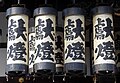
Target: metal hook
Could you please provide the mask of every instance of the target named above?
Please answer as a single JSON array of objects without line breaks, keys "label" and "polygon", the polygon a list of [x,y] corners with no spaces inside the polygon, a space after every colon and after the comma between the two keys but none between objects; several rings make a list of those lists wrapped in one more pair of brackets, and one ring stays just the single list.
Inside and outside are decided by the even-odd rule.
[{"label": "metal hook", "polygon": [[6,79],[7,83],[9,79],[8,76],[9,75],[6,75]]}]

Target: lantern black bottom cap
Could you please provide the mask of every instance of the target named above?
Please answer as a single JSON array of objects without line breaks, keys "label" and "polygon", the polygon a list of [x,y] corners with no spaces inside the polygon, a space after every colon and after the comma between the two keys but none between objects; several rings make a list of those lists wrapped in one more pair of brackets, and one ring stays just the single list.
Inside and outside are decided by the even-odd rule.
[{"label": "lantern black bottom cap", "polygon": [[75,62],[77,63],[73,62],[75,63],[66,63],[64,66],[64,70],[66,74],[68,74],[75,75],[73,74],[84,75],[85,73],[85,64],[83,63],[79,63]]},{"label": "lantern black bottom cap", "polygon": [[116,70],[116,65],[114,64],[97,64],[99,65],[94,65],[93,68],[93,72],[97,74],[102,75],[109,74],[107,75],[111,74],[115,74]]},{"label": "lantern black bottom cap", "polygon": [[6,65],[6,73],[5,71],[6,75],[14,77],[15,76],[23,76],[27,74],[28,74],[28,65],[22,64],[10,64]]},{"label": "lantern black bottom cap", "polygon": [[55,63],[43,62],[42,63],[38,63],[34,64],[34,71],[36,75],[53,75],[51,74],[55,73]]}]

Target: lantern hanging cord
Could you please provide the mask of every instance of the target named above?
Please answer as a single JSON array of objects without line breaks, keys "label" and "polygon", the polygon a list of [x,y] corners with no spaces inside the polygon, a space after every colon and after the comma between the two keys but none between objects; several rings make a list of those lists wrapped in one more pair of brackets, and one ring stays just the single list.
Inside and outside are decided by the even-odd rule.
[{"label": "lantern hanging cord", "polygon": [[18,4],[20,4],[20,0],[18,0]]},{"label": "lantern hanging cord", "polygon": [[47,4],[47,0],[45,0],[45,4]]},{"label": "lantern hanging cord", "polygon": [[73,0],[73,4],[77,3],[76,2],[76,0]]},{"label": "lantern hanging cord", "polygon": [[105,1],[101,0],[102,3],[105,3],[103,2]]}]

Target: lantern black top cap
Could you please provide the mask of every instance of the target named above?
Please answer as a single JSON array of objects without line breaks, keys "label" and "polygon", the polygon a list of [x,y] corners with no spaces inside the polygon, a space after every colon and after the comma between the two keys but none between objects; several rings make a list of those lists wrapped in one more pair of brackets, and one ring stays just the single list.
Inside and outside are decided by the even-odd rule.
[{"label": "lantern black top cap", "polygon": [[63,17],[69,16],[72,15],[85,15],[85,10],[81,8],[77,7],[70,7],[72,8],[67,8],[63,10]]},{"label": "lantern black top cap", "polygon": [[103,14],[108,13],[113,14],[113,12],[114,12],[112,7],[108,6],[100,6],[93,8],[91,11],[92,15]]},{"label": "lantern black top cap", "polygon": [[29,10],[27,8],[21,7],[10,7],[12,8],[8,8],[6,12],[6,17],[19,14],[24,14],[30,16],[31,15]]},{"label": "lantern black top cap", "polygon": [[52,15],[56,15],[57,17],[57,10],[51,7],[38,7],[40,8],[36,8],[34,11],[34,15],[33,13],[34,16],[43,15],[51,14]]}]

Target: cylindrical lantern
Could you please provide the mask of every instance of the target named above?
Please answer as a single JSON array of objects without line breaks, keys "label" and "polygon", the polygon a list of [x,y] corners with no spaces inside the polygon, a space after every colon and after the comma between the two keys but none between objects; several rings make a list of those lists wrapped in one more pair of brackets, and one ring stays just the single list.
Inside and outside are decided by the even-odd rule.
[{"label": "cylindrical lantern", "polygon": [[33,67],[35,55],[35,27],[30,27],[29,30],[29,73],[32,74],[33,72]]},{"label": "cylindrical lantern", "polygon": [[64,61],[64,57],[63,59],[64,51],[63,53],[64,49],[64,29],[61,27],[57,27],[56,30],[56,49],[55,53],[56,65],[56,73],[62,73],[63,71]]},{"label": "cylindrical lantern", "polygon": [[8,21],[8,35],[7,50],[7,59],[6,74],[11,75],[17,75],[26,74],[28,70],[28,27],[29,17],[30,13],[28,9],[21,7],[12,7],[8,9],[7,10],[7,14],[6,14]]},{"label": "cylindrical lantern", "polygon": [[41,73],[45,74],[46,73],[50,73],[55,71],[55,35],[56,19],[57,12],[54,8],[48,7],[40,7],[34,10],[35,26],[35,44],[36,42],[35,46],[36,50],[34,66],[35,72],[37,74]]},{"label": "cylindrical lantern", "polygon": [[113,9],[111,7],[107,6],[98,6],[100,7],[96,7],[92,10],[93,16],[93,33],[94,49],[94,72],[97,73],[114,73],[115,71],[115,52],[114,37],[113,19],[112,15],[113,11]]},{"label": "cylindrical lantern", "polygon": [[[80,8],[76,7],[71,7],[73,8],[68,8],[63,11],[64,21],[64,54],[65,52],[64,61],[65,61],[64,64],[65,72],[68,73],[74,73],[76,72],[83,73],[85,72],[85,21],[84,10]],[[75,74],[79,74],[77,73]]]}]

